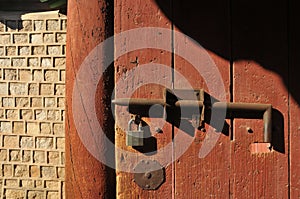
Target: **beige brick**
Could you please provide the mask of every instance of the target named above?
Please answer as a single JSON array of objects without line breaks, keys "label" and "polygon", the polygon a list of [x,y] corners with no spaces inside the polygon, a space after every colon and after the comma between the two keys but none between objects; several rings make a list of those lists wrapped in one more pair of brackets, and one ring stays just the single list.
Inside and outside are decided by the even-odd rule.
[{"label": "beige brick", "polygon": [[0,34],[0,45],[6,45],[11,43],[10,34]]},{"label": "beige brick", "polygon": [[13,69],[4,69],[4,79],[7,80],[16,80],[17,78],[17,70]]},{"label": "beige brick", "polygon": [[30,167],[30,177],[40,177],[40,167],[35,165],[31,166]]},{"label": "beige brick", "polygon": [[44,46],[33,46],[32,49],[33,55],[44,55],[45,54],[45,50]]},{"label": "beige brick", "polygon": [[44,37],[44,42],[47,43],[54,43],[55,41],[55,37],[53,33],[45,33],[43,37]]},{"label": "beige brick", "polygon": [[19,24],[19,28],[18,30],[22,32],[28,31],[32,31],[33,29],[32,21],[30,20],[23,20],[18,22]]},{"label": "beige brick", "polygon": [[39,95],[39,84],[34,83],[30,83],[29,86],[29,95]]},{"label": "beige brick", "polygon": [[22,110],[21,111],[21,119],[28,120],[29,120],[33,119],[33,115],[32,110],[28,109],[24,109]]},{"label": "beige brick", "polygon": [[21,180],[21,186],[25,188],[34,188],[34,181],[33,180],[23,179],[25,180]]},{"label": "beige brick", "polygon": [[31,151],[25,150],[24,150],[22,154],[22,162],[30,162],[31,160]]},{"label": "beige brick", "polygon": [[[7,133],[12,133],[12,124],[9,122],[0,122],[0,132]],[[13,138],[14,137],[11,138],[12,140]],[[9,139],[10,139],[10,138],[6,138]],[[8,144],[7,142],[6,144]]]},{"label": "beige brick", "polygon": [[4,177],[12,177],[12,165],[5,165],[4,163],[2,171]]},{"label": "beige brick", "polygon": [[60,55],[61,54],[61,50],[60,46],[47,46],[47,55]]},{"label": "beige brick", "polygon": [[21,134],[25,133],[24,122],[13,122],[13,133],[16,134]]},{"label": "beige brick", "polygon": [[31,71],[29,70],[19,70],[19,74],[21,82],[22,81],[31,81]]},{"label": "beige brick", "polygon": [[35,183],[35,187],[38,188],[44,188],[44,185],[42,180],[36,180]]},{"label": "beige brick", "polygon": [[41,169],[42,174],[42,178],[55,178],[56,176],[56,174],[55,167],[46,166],[42,166]]},{"label": "beige brick", "polygon": [[45,30],[44,21],[42,20],[35,20],[34,23],[34,30],[36,31],[40,31]]},{"label": "beige brick", "polygon": [[60,184],[60,182],[58,181],[45,181],[45,185],[47,189],[56,189],[57,190],[59,188]]},{"label": "beige brick", "polygon": [[45,81],[52,82],[57,82],[58,80],[58,71],[54,70],[45,70]]},{"label": "beige brick", "polygon": [[59,30],[60,29],[59,22],[59,21],[55,19],[56,20],[47,20],[46,25],[46,27],[48,31],[52,31]]},{"label": "beige brick", "polygon": [[57,145],[57,149],[65,149],[65,138],[57,138],[56,145]]},{"label": "beige brick", "polygon": [[26,59],[24,58],[12,58],[12,66],[15,67],[22,67],[26,66]]},{"label": "beige brick", "polygon": [[56,99],[52,97],[45,97],[45,107],[55,107],[56,105]]},{"label": "beige brick", "polygon": [[60,162],[59,152],[48,152],[48,158],[47,156],[48,162],[49,164],[53,164],[57,165],[61,163]]},{"label": "beige brick", "polygon": [[41,95],[52,95],[53,93],[53,85],[51,84],[41,84]]},{"label": "beige brick", "polygon": [[53,147],[53,138],[51,137],[40,137],[36,138],[36,147],[40,149],[52,149]]},{"label": "beige brick", "polygon": [[1,162],[5,162],[7,159],[7,150],[5,149],[0,149],[0,160]]},{"label": "beige brick", "polygon": [[49,191],[48,193],[47,191],[47,195],[46,199],[55,199],[59,198],[59,194],[60,193],[56,192]]},{"label": "beige brick", "polygon": [[31,107],[42,107],[43,106],[43,102],[41,97],[32,97],[31,100]]},{"label": "beige brick", "polygon": [[58,98],[58,107],[63,108],[65,108],[65,98]]},{"label": "beige brick", "polygon": [[18,180],[16,179],[6,179],[5,181],[5,185],[8,187],[18,187]]},{"label": "beige brick", "polygon": [[10,120],[15,120],[19,119],[19,110],[9,109],[10,110],[6,110],[6,118]]},{"label": "beige brick", "polygon": [[56,41],[59,43],[66,43],[66,33],[57,33],[56,36]]},{"label": "beige brick", "polygon": [[41,123],[41,134],[51,134],[51,127],[50,123]]},{"label": "beige brick", "polygon": [[28,137],[22,136],[21,139],[20,143],[21,141],[21,148],[25,149],[26,148],[34,148],[34,142],[33,137]]},{"label": "beige brick", "polygon": [[43,81],[44,79],[43,73],[42,70],[34,70],[33,73],[33,77],[35,78],[32,78],[36,81]]},{"label": "beige brick", "polygon": [[36,120],[42,121],[47,119],[47,111],[45,110],[35,110],[35,116]]},{"label": "beige brick", "polygon": [[29,191],[28,194],[28,199],[44,199],[44,192],[40,191]]},{"label": "beige brick", "polygon": [[28,122],[27,125],[27,134],[33,135],[38,134],[40,133],[39,124],[40,123]]},{"label": "beige brick", "polygon": [[57,169],[58,178],[63,179],[65,178],[65,168],[59,167]]},{"label": "beige brick", "polygon": [[9,88],[10,94],[13,95],[27,95],[28,91],[27,93],[28,85],[25,83],[10,83]]},{"label": "beige brick", "polygon": [[55,87],[55,95],[63,95],[64,97],[65,93],[65,85],[60,84],[56,84]]},{"label": "beige brick", "polygon": [[31,54],[30,47],[28,46],[19,46],[18,50],[18,54],[22,56],[23,55],[30,55]]},{"label": "beige brick", "polygon": [[7,83],[1,83],[0,81],[0,94],[5,95],[9,94],[8,93],[8,88]]},{"label": "beige brick", "polygon": [[51,121],[60,121],[61,119],[60,111],[56,110],[48,110],[47,113],[47,119]]},{"label": "beige brick", "polygon": [[14,170],[14,176],[17,177],[29,177],[29,173],[27,165],[15,165]]},{"label": "beige brick", "polygon": [[65,67],[66,65],[66,59],[64,58],[54,58],[54,63],[55,67]]},{"label": "beige brick", "polygon": [[31,34],[30,37],[30,42],[34,44],[39,44],[43,43],[43,36],[40,32],[40,34]]},{"label": "beige brick", "polygon": [[29,105],[29,101],[27,97],[16,97],[16,107],[28,107]]},{"label": "beige brick", "polygon": [[6,55],[9,56],[16,56],[16,46],[7,46],[6,49]]},{"label": "beige brick", "polygon": [[51,58],[41,58],[41,66],[44,67],[52,67],[52,63]]},{"label": "beige brick", "polygon": [[5,107],[14,107],[14,98],[10,97],[3,97],[2,100],[2,106]]},{"label": "beige brick", "polygon": [[31,67],[38,67],[39,65],[39,58],[28,58],[28,66]]},{"label": "beige brick", "polygon": [[5,199],[24,199],[25,197],[25,192],[24,190],[12,189],[6,189],[5,194]]},{"label": "beige brick", "polygon": [[34,162],[37,163],[45,163],[46,162],[45,159],[46,159],[45,156],[45,152],[43,151],[34,151],[34,156],[33,154]]},{"label": "beige brick", "polygon": [[9,155],[10,157],[10,161],[20,161],[21,159],[21,151],[19,150],[11,150]]},{"label": "beige brick", "polygon": [[0,58],[0,66],[3,67],[7,67],[11,66],[11,62],[10,58]]},{"label": "beige brick", "polygon": [[28,35],[26,34],[13,34],[13,42],[19,44],[23,44],[28,43]]}]

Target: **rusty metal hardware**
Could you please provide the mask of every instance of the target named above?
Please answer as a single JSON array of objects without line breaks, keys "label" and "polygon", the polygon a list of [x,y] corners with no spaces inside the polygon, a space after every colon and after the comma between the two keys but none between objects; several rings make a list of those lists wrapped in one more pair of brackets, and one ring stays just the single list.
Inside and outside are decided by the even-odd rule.
[{"label": "rusty metal hardware", "polygon": [[128,123],[128,130],[126,132],[126,145],[129,146],[143,146],[144,136],[144,131],[142,129],[142,125],[140,121],[140,125],[139,123],[137,130],[133,131],[132,128],[132,124],[136,123],[135,122],[135,119],[131,119]]},{"label": "rusty metal hardware", "polygon": [[153,160],[142,160],[142,161],[138,163],[134,169],[134,182],[140,187],[145,190],[155,190],[159,188],[165,181],[165,171],[164,169],[157,161]]},{"label": "rusty metal hardware", "polygon": [[[164,107],[166,113],[170,115],[174,115],[175,110],[179,108],[184,108],[191,115],[190,117],[194,122],[194,127],[201,126],[204,120],[204,110],[215,110],[226,111],[226,118],[243,118],[242,114],[243,112],[252,113],[260,112],[264,115],[262,116],[264,123],[263,142],[267,143],[271,143],[272,129],[272,104],[243,103],[221,102],[216,102],[209,104],[209,105],[205,103],[203,90],[172,90],[166,89],[164,95],[164,99],[130,99],[126,98],[116,99],[111,102],[121,106],[126,106],[130,107],[129,111],[136,112],[140,111],[139,107],[150,107],[154,105],[160,105]],[[184,117],[187,115],[180,115],[180,117]],[[260,116],[255,116],[258,120]],[[201,115],[194,115],[199,113]]]}]

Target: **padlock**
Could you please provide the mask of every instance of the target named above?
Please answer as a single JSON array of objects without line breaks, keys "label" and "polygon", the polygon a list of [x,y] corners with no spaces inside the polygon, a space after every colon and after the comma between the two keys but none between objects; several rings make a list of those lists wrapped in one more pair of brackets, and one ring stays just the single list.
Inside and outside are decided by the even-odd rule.
[{"label": "padlock", "polygon": [[131,119],[128,123],[128,130],[126,132],[126,145],[129,146],[143,146],[144,142],[144,131],[142,129],[142,123],[140,122],[136,131],[133,131],[131,127],[135,120],[133,119]]}]

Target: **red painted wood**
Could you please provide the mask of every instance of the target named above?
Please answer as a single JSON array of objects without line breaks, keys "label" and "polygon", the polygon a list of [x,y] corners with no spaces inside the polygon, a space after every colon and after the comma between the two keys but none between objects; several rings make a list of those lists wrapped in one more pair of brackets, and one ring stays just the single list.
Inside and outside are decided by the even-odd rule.
[{"label": "red painted wood", "polygon": [[[76,130],[74,120],[72,109],[72,94],[76,74],[77,74],[80,66],[84,59],[93,48],[112,34],[112,29],[113,23],[109,16],[113,8],[108,5],[106,1],[89,0],[88,2],[80,0],[70,0],[68,3],[68,25],[67,48],[67,78],[66,85],[67,91],[66,95],[67,100],[66,129],[66,198],[115,198],[115,174],[114,170],[104,165],[96,159],[88,152],[86,147],[81,141]],[[99,121],[108,137],[113,137],[113,123],[108,111],[108,106],[109,99],[104,100],[98,100],[96,104]],[[98,90],[100,99],[110,95],[111,86],[113,85],[113,71],[110,70],[99,83]],[[96,146],[105,151],[106,147],[103,141],[101,145]],[[91,138],[90,146],[96,145]],[[86,113],[80,113],[84,115]]]},{"label": "red painted wood", "polygon": [[[115,97],[120,98],[124,97],[156,99],[163,98],[163,92],[164,86],[156,85],[160,83],[171,86],[171,54],[166,51],[157,49],[140,49],[115,58],[115,74],[116,90]],[[172,165],[163,165],[166,169],[166,180],[158,190],[144,190],[137,185],[133,180],[133,173],[124,171],[125,168],[134,167],[138,164],[137,158],[132,160],[128,160],[128,153],[138,156],[143,154],[139,151],[125,144],[127,124],[130,119],[130,116],[125,108],[117,107],[116,112],[116,146],[117,150],[122,149],[126,151],[120,152],[116,152],[117,176],[117,197],[121,199],[136,198],[172,198],[173,192]],[[146,27],[158,27],[170,29],[171,25],[170,21],[166,18],[153,0],[147,1],[115,0],[115,32],[116,38],[119,33],[130,30]],[[158,151],[165,150],[163,147],[172,142],[172,128],[170,124],[166,123],[162,128],[163,132],[162,134],[155,133],[155,126],[165,123],[163,119],[142,118],[147,124],[148,132],[156,139],[157,143],[150,144],[151,147],[156,146]],[[115,50],[116,52],[122,49],[129,49],[140,40],[141,42],[147,41],[148,37],[135,32],[130,34],[133,38],[124,42],[115,42]],[[164,70],[160,66],[156,66],[150,71],[142,68],[144,64],[161,64],[166,66]],[[157,159],[156,155],[144,155],[145,159],[149,158]],[[159,44],[160,40],[150,40],[149,42]],[[169,43],[171,48],[171,40],[170,35],[166,39]],[[163,156],[157,162],[162,162]],[[149,80],[153,83],[148,84]]]},{"label": "red painted wood", "polygon": [[299,56],[300,53],[299,48],[299,36],[300,32],[299,23],[299,14],[298,10],[300,6],[299,1],[291,0],[289,7],[289,27],[290,63],[290,71],[289,75],[290,79],[290,84],[289,88],[290,92],[290,124],[289,128],[290,132],[290,198],[300,198],[300,154],[300,107],[300,96],[299,89],[300,91],[299,76],[299,63],[300,65]]},{"label": "red painted wood", "polygon": [[[225,134],[219,132],[215,132],[213,126],[206,125],[206,132],[194,129],[186,130],[175,128],[175,136],[179,134],[185,134],[186,139],[174,144],[175,157],[179,156],[175,166],[175,194],[176,198],[229,198],[230,154],[230,139],[228,130]],[[203,88],[206,93],[219,100],[226,101],[230,101],[230,62],[218,55],[214,52],[204,49],[207,55],[202,55],[190,46],[194,46],[193,42],[187,40],[183,43],[181,35],[175,35],[174,39],[175,53],[175,70],[174,85],[175,89],[190,89],[188,85],[183,82],[187,80],[192,88],[197,89]],[[177,27],[175,31],[181,31],[191,37],[201,45],[207,44],[207,42],[218,43],[222,48],[224,54],[230,54],[230,37],[229,32],[230,28],[229,13],[229,1],[216,2],[216,1],[191,3],[187,2],[179,1],[174,3],[174,20]],[[218,92],[218,85],[212,80],[218,77],[217,73],[219,73],[222,84],[224,84],[224,95]],[[196,61],[197,64],[204,65],[203,69],[196,65],[194,65],[187,60],[188,55],[192,55],[191,59]],[[181,148],[190,143],[190,145],[183,155],[179,155]],[[217,70],[212,69],[211,64],[215,64]],[[187,52],[186,57],[182,56],[182,52]],[[207,154],[202,151],[212,150]],[[210,36],[206,35],[210,31]],[[188,142],[192,138],[192,143]],[[201,153],[203,157],[198,157]],[[219,35],[220,31],[224,34]]]},{"label": "red painted wood", "polygon": [[[253,142],[263,142],[263,120],[234,119],[234,139],[231,145],[231,167],[232,173],[231,177],[233,198],[288,198],[288,187],[289,183],[288,178],[288,110],[288,92],[287,83],[288,73],[287,50],[287,31],[286,27],[287,13],[286,3],[278,1],[260,2],[251,2],[233,1],[232,12],[232,19],[233,57],[234,61],[233,66],[233,98],[234,102],[268,103],[273,105],[273,121],[274,125],[273,132],[273,151],[269,153],[261,153],[251,154],[250,147]],[[246,129],[250,127],[254,133],[248,133]],[[270,2],[272,5],[270,10]]]}]

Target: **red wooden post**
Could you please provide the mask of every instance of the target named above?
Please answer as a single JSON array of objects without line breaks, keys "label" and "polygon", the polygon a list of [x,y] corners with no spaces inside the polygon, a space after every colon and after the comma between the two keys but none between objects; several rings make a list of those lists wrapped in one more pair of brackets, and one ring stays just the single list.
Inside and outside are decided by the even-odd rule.
[{"label": "red wooden post", "polygon": [[[68,0],[68,25],[67,48],[67,70],[66,74],[67,78],[66,86],[67,90],[66,139],[66,198],[115,198],[115,174],[114,170],[108,167],[99,161],[91,155],[81,141],[75,126],[72,108],[72,95],[75,79],[81,64],[90,51],[100,43],[113,34],[113,1],[107,0],[100,0],[102,1],[92,0],[87,1],[81,0]],[[108,137],[114,137],[114,124],[109,121],[113,121],[110,117],[110,99],[102,96],[109,96],[113,87],[113,69],[109,68],[104,74],[98,85],[97,93],[95,97],[99,96],[95,105],[99,122]],[[106,146],[103,140],[97,147],[105,152]]]}]

